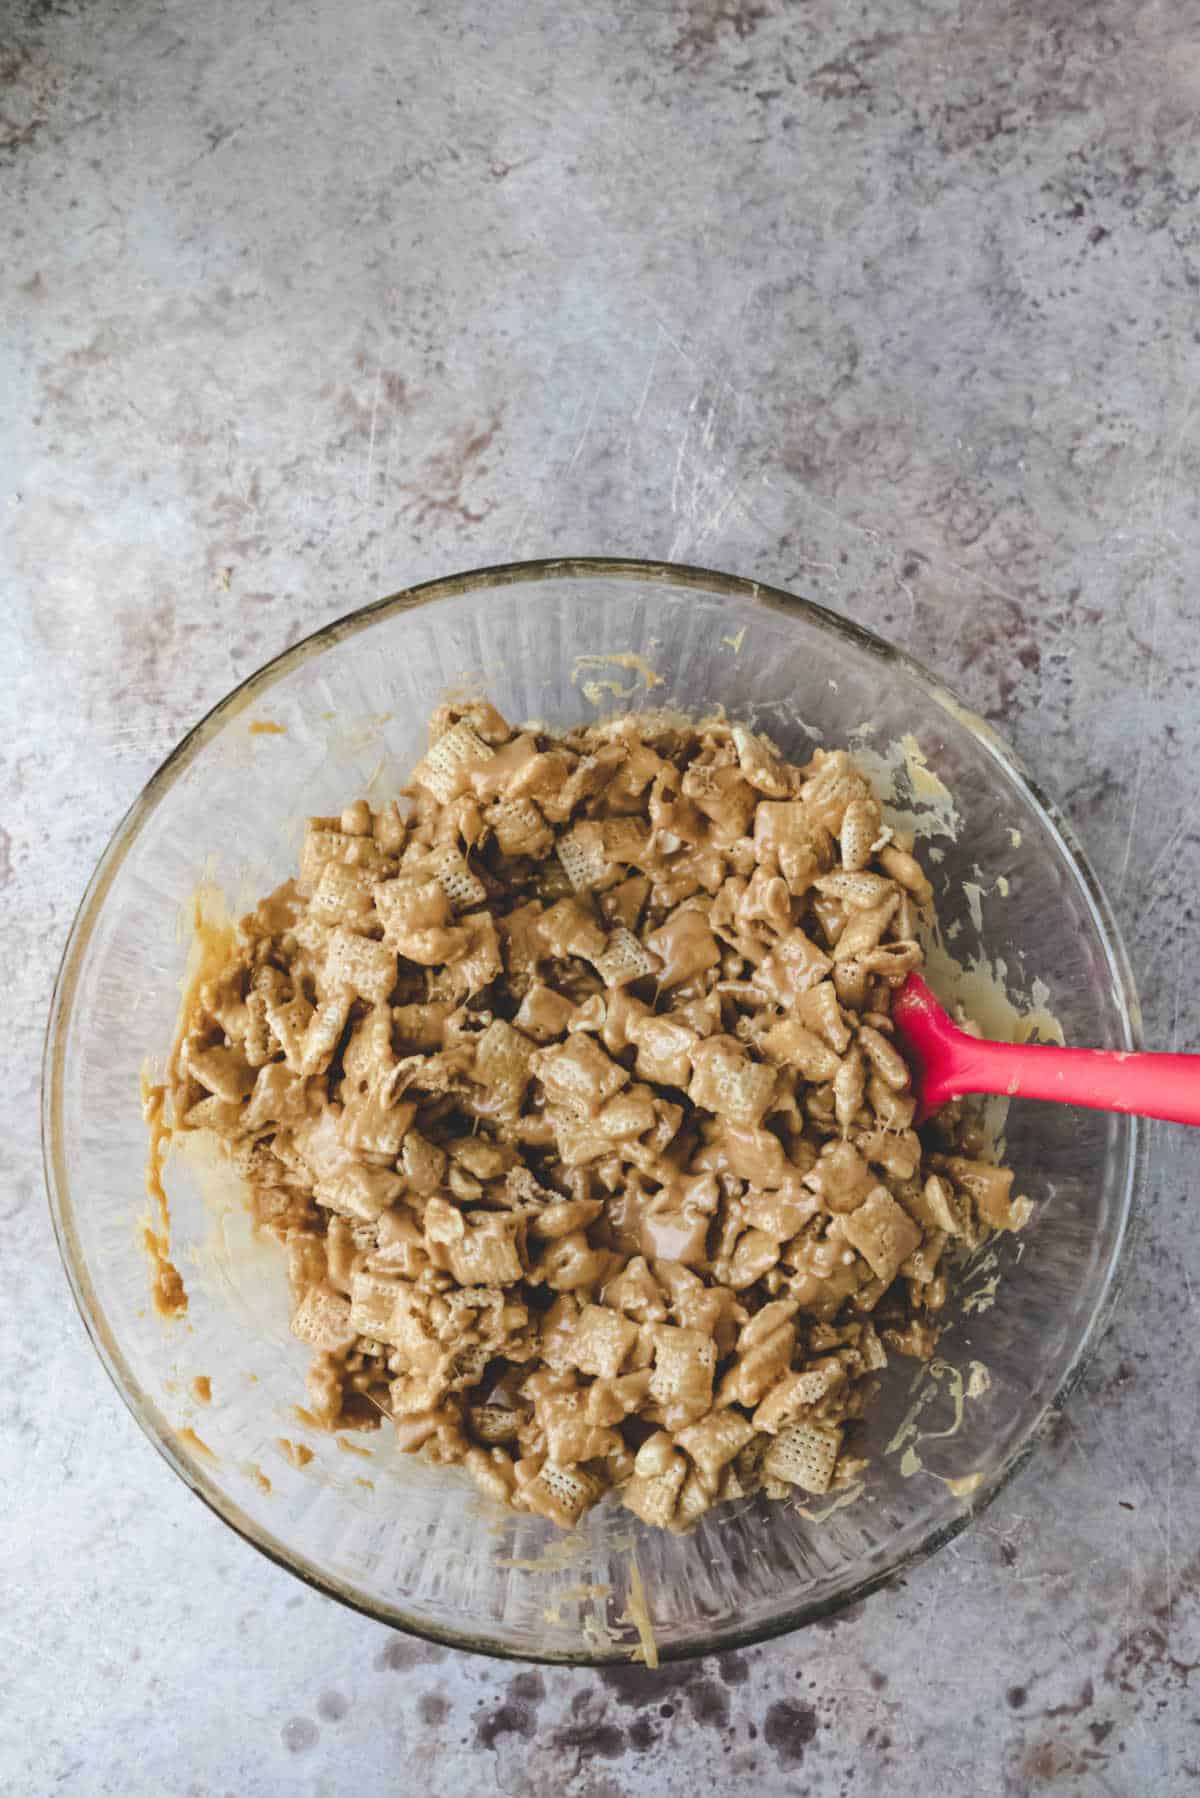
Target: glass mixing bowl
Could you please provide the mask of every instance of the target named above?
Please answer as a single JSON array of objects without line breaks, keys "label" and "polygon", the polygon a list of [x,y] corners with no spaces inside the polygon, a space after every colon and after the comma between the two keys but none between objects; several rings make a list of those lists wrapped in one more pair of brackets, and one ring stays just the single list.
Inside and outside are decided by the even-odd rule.
[{"label": "glass mixing bowl", "polygon": [[[420,755],[429,710],[448,689],[474,682],[512,719],[570,725],[615,708],[725,706],[803,761],[814,743],[853,740],[869,755],[909,738],[894,800],[932,825],[929,862],[947,947],[963,964],[986,955],[1014,997],[1044,997],[1070,1042],[1124,1050],[1137,1046],[1137,1001],[1111,913],[1068,828],[1003,744],[915,663],[844,619],[780,591],[699,569],[580,559],[490,569],[432,583],[371,605],[298,644],[244,682],[180,743],[125,817],[96,870],[70,933],[52,1006],[44,1066],[44,1154],[55,1227],[74,1293],[97,1350],[134,1416],[178,1475],[245,1539],[313,1585],[395,1627],[465,1648],[524,1658],[596,1663],[627,1658],[637,1646],[638,1576],[659,1655],[673,1659],[757,1641],[837,1610],[952,1538],[997,1492],[1040,1437],[1105,1323],[1132,1214],[1139,1159],[1137,1120],[1025,1103],[1008,1118],[1007,1155],[1037,1209],[1022,1235],[1004,1238],[962,1275],[933,1368],[901,1361],[888,1372],[868,1430],[872,1470],[852,1502],[742,1503],[709,1515],[687,1536],[650,1531],[610,1499],[567,1540],[542,1520],[493,1511],[466,1477],[396,1453],[386,1432],[345,1440],[312,1432],[296,1416],[308,1353],[289,1333],[281,1255],[253,1240],[241,1206],[191,1157],[168,1161],[173,1256],[191,1295],[187,1318],[172,1325],[155,1314],[140,1236],[146,1142],[138,1089],[144,1060],[161,1069],[172,1036],[187,945],[181,920],[201,878],[218,884],[236,907],[293,872],[302,817],[333,812],[364,789],[384,797]],[[195,1377],[211,1381],[210,1403],[195,1396]],[[942,782],[959,817],[953,836]]]}]

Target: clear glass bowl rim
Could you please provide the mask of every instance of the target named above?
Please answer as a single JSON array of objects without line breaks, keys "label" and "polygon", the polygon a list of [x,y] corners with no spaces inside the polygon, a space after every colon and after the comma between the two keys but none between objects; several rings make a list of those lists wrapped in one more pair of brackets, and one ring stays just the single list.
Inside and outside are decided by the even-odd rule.
[{"label": "clear glass bowl rim", "polygon": [[[920,662],[858,624],[823,606],[766,583],[697,566],[642,559],[585,556],[534,560],[483,567],[420,583],[338,617],[263,664],[216,704],[174,747],[121,819],[94,870],[70,927],[51,997],[42,1061],[41,1135],[43,1166],[54,1233],[77,1308],[93,1346],[123,1401],[147,1437],[179,1477],[219,1518],[265,1556],[325,1595],[400,1632],[457,1649],[525,1662],[596,1666],[628,1660],[628,1650],[539,1657],[466,1632],[435,1628],[395,1607],[365,1601],[260,1529],[181,1449],[178,1437],[132,1373],[99,1302],[75,1232],[62,1126],[63,1080],[74,994],[108,890],[144,824],[175,783],[214,736],[286,674],[383,618],[472,593],[546,581],[603,579],[691,588],[712,597],[742,600],[804,619],[830,636],[902,669],[921,686],[928,700],[969,732],[1010,777],[1046,825],[1081,883],[1105,952],[1128,1050],[1141,1047],[1140,1005],[1127,955],[1111,908],[1070,825],[1011,748]],[[832,1599],[806,1603],[748,1631],[728,1628],[663,1647],[663,1660],[680,1660],[760,1643],[829,1616],[891,1582],[950,1542],[989,1506],[1030,1457],[1080,1378],[1114,1312],[1138,1223],[1145,1168],[1145,1132],[1132,1117],[1114,1254],[1087,1325],[1060,1385],[976,1501],[930,1532],[896,1563],[877,1569]]]}]

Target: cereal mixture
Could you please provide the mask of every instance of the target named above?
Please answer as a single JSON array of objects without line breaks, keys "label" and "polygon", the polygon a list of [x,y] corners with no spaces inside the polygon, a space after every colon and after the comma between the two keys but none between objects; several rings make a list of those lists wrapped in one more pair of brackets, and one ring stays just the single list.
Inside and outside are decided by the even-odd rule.
[{"label": "cereal mixture", "polygon": [[892,1039],[891,994],[921,959],[916,929],[931,888],[847,752],[817,751],[804,768],[787,764],[767,739],[721,718],[694,727],[671,713],[626,716],[554,737],[537,724],[515,730],[482,702],[440,708],[402,800],[309,820],[299,873],[240,923],[233,957],[190,1001],[171,1060],[167,1087],[174,1129],[214,1131],[249,1185],[256,1219],[285,1249],[295,1334],[313,1349],[307,1406],[326,1427],[371,1428],[387,1417],[403,1449],[465,1467],[492,1497],[570,1527],[611,1488],[646,1523],[682,1530],[713,1505],[748,1494],[822,1493],[857,1476],[852,1429],[889,1354],[930,1356],[947,1294],[946,1249],[1019,1224],[1029,1208],[955,1118],[936,1153],[915,1134],[909,1072]]}]

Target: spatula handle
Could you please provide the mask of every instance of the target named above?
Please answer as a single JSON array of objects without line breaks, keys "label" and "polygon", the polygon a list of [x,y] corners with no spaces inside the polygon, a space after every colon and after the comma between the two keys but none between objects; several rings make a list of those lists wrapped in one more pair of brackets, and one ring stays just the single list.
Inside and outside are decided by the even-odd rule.
[{"label": "spatula handle", "polygon": [[955,1069],[947,1089],[934,1104],[969,1091],[1052,1101],[1200,1126],[1200,1054],[1121,1052],[1066,1048],[1049,1045],[1012,1045],[978,1041],[963,1033],[956,1044]]}]

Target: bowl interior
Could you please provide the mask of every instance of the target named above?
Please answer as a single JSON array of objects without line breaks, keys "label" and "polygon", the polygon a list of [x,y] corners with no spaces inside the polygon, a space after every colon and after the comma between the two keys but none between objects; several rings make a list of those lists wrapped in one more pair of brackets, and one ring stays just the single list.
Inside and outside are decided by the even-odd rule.
[{"label": "bowl interior", "polygon": [[[1036,1214],[1020,1238],[1004,1238],[962,1273],[938,1360],[890,1369],[869,1427],[874,1465],[862,1489],[832,1501],[728,1506],[682,1538],[650,1531],[610,1500],[572,1536],[492,1510],[465,1479],[393,1452],[386,1433],[343,1440],[315,1434],[297,1418],[307,1352],[289,1336],[282,1266],[276,1250],[255,1243],[229,1183],[194,1153],[167,1162],[174,1257],[190,1294],[186,1319],[167,1324],[154,1312],[140,1236],[146,1143],[137,1090],[144,1061],[160,1070],[171,1039],[187,948],[185,917],[201,882],[222,889],[234,911],[293,872],[303,817],[337,810],[357,792],[385,798],[420,754],[430,707],[451,688],[483,689],[509,718],[566,725],[621,708],[716,706],[769,732],[789,755],[852,741],[890,795],[893,814],[917,821],[937,895],[943,946],[930,978],[945,998],[956,984],[997,1034],[1040,1004],[1073,1043],[1131,1047],[1130,987],[1103,903],[1063,832],[998,742],[913,664],[829,614],[747,582],[643,565],[544,564],[452,580],[368,609],[291,651],[240,688],[174,754],[124,822],[95,877],[67,949],[47,1045],[46,1138],[52,1201],[69,1271],[94,1340],[134,1413],[180,1474],[234,1526],[302,1575],[393,1624],[500,1653],[573,1660],[626,1659],[638,1641],[635,1569],[663,1658],[759,1638],[831,1610],[946,1538],[1000,1486],[1069,1382],[1105,1308],[1128,1219],[1138,1140],[1134,1121],[1027,1103],[1007,1119],[1007,1153]],[[207,1404],[191,1385],[198,1375],[212,1382]]]}]

